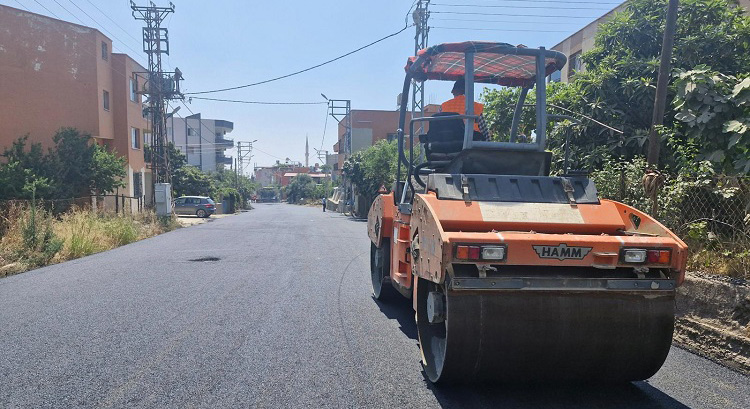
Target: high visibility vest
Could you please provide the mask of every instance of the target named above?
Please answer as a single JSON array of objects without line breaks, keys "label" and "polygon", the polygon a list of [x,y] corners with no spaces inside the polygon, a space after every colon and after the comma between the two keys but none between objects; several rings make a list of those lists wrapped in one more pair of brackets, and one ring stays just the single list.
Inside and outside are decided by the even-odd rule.
[{"label": "high visibility vest", "polygon": [[[461,115],[465,115],[465,106],[466,104],[465,95],[459,95],[441,104],[441,112],[455,112]],[[478,102],[474,102],[474,115],[479,116],[483,113],[484,105]],[[480,131],[478,124],[478,121],[474,121],[474,130],[478,132]]]}]

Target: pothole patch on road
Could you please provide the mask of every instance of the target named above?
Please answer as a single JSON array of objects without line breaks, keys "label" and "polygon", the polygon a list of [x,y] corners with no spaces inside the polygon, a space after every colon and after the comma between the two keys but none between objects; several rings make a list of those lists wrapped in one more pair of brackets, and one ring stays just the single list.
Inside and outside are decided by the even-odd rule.
[{"label": "pothole patch on road", "polygon": [[197,258],[193,259],[191,259],[188,261],[195,262],[213,262],[220,261],[220,258],[218,257],[210,256],[206,256],[204,257]]}]

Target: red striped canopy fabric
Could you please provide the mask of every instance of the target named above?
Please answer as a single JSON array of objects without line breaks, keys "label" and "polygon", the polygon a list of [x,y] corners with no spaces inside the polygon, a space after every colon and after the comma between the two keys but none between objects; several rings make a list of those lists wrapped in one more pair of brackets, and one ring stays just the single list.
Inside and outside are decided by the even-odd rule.
[{"label": "red striped canopy fabric", "polygon": [[[488,83],[506,86],[516,86],[531,87],[535,84],[536,74],[536,56],[523,54],[539,50],[526,48],[522,46],[518,47],[505,43],[501,43],[470,41],[470,42],[440,44],[419,51],[417,56],[408,58],[406,70],[411,70],[414,79],[419,81],[432,80],[447,80],[454,81],[464,78],[465,70],[464,58],[466,52],[474,52],[474,82],[479,83]],[[546,76],[562,68],[567,60],[563,53],[545,50],[546,56]],[[419,57],[423,57],[421,67],[413,66]]]}]

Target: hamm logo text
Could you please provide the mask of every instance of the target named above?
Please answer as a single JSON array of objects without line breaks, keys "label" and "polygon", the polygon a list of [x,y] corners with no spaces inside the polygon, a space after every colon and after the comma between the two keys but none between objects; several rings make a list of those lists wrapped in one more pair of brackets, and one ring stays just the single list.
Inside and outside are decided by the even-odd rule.
[{"label": "hamm logo text", "polygon": [[572,259],[581,260],[589,253],[592,248],[590,247],[581,247],[569,246],[564,243],[554,246],[536,245],[532,246],[540,258],[564,260],[567,259]]}]

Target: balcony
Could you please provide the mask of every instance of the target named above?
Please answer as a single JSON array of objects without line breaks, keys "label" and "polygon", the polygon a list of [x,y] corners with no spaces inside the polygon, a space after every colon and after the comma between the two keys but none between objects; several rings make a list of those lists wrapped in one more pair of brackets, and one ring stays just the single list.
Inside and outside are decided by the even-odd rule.
[{"label": "balcony", "polygon": [[233,164],[233,160],[231,157],[227,157],[222,155],[217,155],[216,160],[217,164],[224,164],[229,165]]},{"label": "balcony", "polygon": [[228,149],[233,147],[234,143],[233,139],[229,139],[222,136],[217,136],[215,139],[215,145],[217,149]]}]

